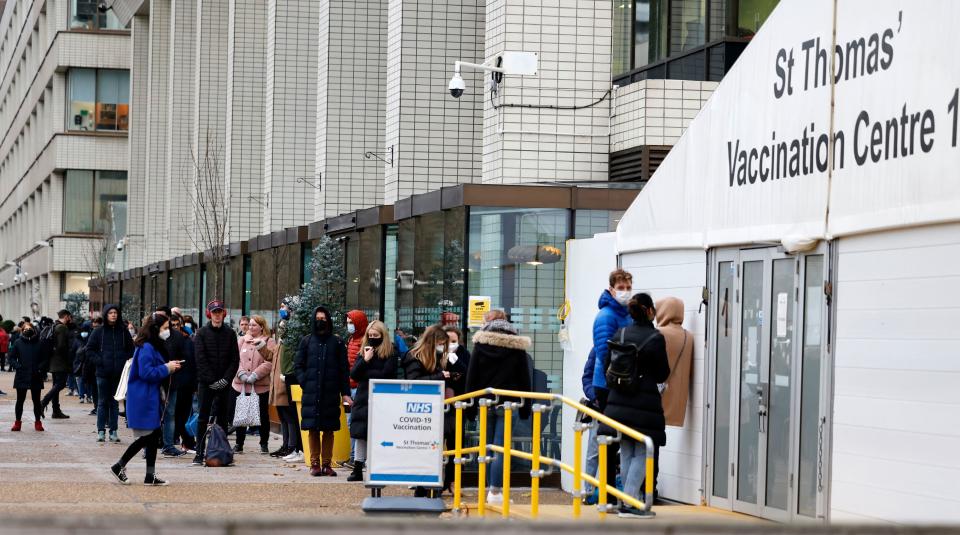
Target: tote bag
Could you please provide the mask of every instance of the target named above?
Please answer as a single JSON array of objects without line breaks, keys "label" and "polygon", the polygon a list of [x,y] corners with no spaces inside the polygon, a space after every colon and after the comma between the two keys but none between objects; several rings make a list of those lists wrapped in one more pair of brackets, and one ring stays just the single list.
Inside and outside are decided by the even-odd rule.
[{"label": "tote bag", "polygon": [[139,347],[132,358],[126,361],[119,381],[117,390],[114,397],[116,401],[124,401],[126,397],[130,373],[132,365],[139,351]]},{"label": "tote bag", "polygon": [[251,392],[249,393],[245,392],[246,382],[241,386],[241,392],[236,401],[235,412],[233,422],[233,427],[251,427],[260,425],[259,396],[253,392],[253,385],[250,386]]}]

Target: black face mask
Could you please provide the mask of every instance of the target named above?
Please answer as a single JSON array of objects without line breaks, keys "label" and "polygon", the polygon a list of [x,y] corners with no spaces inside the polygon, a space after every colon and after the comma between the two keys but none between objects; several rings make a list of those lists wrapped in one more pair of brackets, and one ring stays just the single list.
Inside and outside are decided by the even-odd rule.
[{"label": "black face mask", "polygon": [[368,345],[374,348],[380,347],[383,342],[383,338],[368,338]]},{"label": "black face mask", "polygon": [[31,339],[35,336],[36,332],[32,329],[28,329],[23,331],[22,335],[24,338]]},{"label": "black face mask", "polygon": [[317,333],[322,334],[326,334],[329,330],[329,320],[317,320],[315,328]]}]

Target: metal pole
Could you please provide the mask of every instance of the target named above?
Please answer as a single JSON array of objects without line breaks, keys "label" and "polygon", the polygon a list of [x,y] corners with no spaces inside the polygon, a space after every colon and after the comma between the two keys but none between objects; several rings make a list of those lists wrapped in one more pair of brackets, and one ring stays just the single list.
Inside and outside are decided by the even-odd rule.
[{"label": "metal pole", "polygon": [[502,517],[509,518],[510,500],[510,484],[512,429],[512,416],[513,408],[519,404],[512,402],[505,402],[503,405],[504,409],[503,422],[504,429],[503,458],[503,483],[502,494],[503,500]]},{"label": "metal pole", "polygon": [[582,483],[582,436],[584,427],[581,423],[574,426],[574,453],[573,476],[573,516],[576,520],[581,517]]},{"label": "metal pole", "polygon": [[531,516],[534,520],[538,517],[539,509],[539,492],[541,472],[540,467],[541,445],[541,414],[545,406],[536,403],[532,408],[533,412],[532,452],[531,489]]},{"label": "metal pole", "polygon": [[461,493],[462,461],[461,457],[462,441],[462,422],[463,402],[455,402],[456,413],[455,420],[456,425],[455,436],[455,454],[454,461],[455,465],[454,469],[455,473],[454,478],[454,496],[453,509],[460,512],[461,504]]},{"label": "metal pole", "polygon": [[598,506],[599,516],[600,520],[606,520],[607,491],[607,447],[608,441],[602,439],[607,437],[598,437],[598,487],[599,491]]},{"label": "metal pole", "polygon": [[478,513],[481,518],[485,515],[486,473],[487,453],[487,446],[486,442],[487,432],[487,408],[490,403],[489,399],[479,399],[479,442],[478,465]]}]

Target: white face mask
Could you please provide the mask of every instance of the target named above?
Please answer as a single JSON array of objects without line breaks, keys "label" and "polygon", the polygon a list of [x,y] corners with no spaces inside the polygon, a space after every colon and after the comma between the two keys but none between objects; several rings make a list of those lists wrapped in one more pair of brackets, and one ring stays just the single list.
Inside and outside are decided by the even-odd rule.
[{"label": "white face mask", "polygon": [[459,345],[458,343],[450,343],[449,345],[448,352],[452,354],[456,353],[457,349],[458,349]]},{"label": "white face mask", "polygon": [[170,339],[169,338],[171,334],[169,330],[169,329],[165,330],[161,330],[159,334],[159,338],[164,341],[168,339]]},{"label": "white face mask", "polygon": [[631,296],[629,290],[625,290],[621,291],[616,291],[614,296],[616,301],[622,305],[626,305],[629,301]]},{"label": "white face mask", "polygon": [[437,345],[436,348],[437,353],[442,355],[445,352],[446,348],[444,345]]},{"label": "white face mask", "polygon": [[348,324],[347,325],[347,332],[352,335],[353,333],[354,335],[356,331],[356,327],[354,324],[350,323]]}]

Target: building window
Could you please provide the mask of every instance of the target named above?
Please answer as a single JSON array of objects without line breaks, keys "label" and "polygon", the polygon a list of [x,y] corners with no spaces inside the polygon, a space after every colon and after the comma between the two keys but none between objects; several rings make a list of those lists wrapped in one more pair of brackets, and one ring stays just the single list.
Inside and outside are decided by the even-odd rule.
[{"label": "building window", "polygon": [[69,112],[67,129],[71,130],[90,131],[127,131],[129,122],[129,91],[130,83],[128,70],[88,69],[70,69],[69,74]]},{"label": "building window", "polygon": [[70,0],[70,29],[75,30],[93,31],[102,30],[121,30],[125,29],[111,9],[102,13],[98,8],[99,0]]},{"label": "building window", "polygon": [[125,171],[106,171],[68,170],[65,175],[63,228],[65,233],[108,233],[112,239],[118,239],[125,233],[126,225],[127,176]]},{"label": "building window", "polygon": [[612,69],[615,83],[622,84],[645,79],[720,80],[776,6],[779,0],[613,0]]}]

